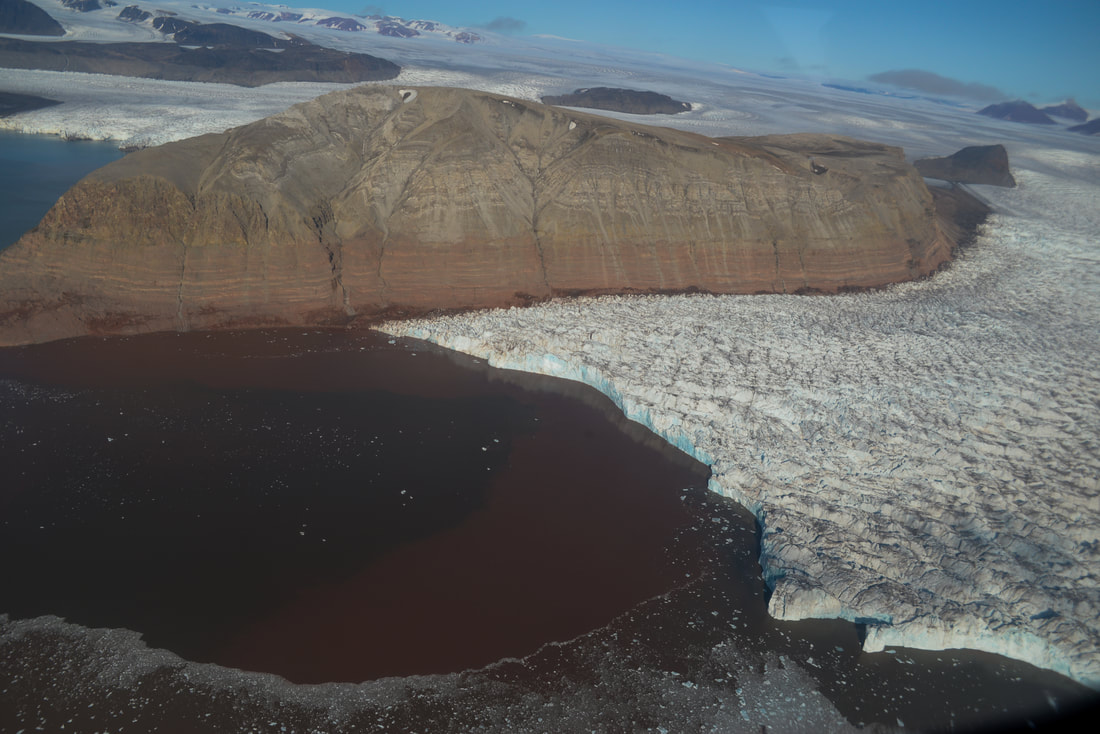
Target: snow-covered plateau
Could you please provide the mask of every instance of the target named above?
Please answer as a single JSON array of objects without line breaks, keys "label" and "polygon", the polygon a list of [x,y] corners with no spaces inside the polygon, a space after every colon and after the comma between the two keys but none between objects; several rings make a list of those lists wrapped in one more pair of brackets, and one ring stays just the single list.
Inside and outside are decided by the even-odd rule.
[{"label": "snow-covered plateau", "polygon": [[[966,145],[1004,143],[1018,188],[971,187],[996,209],[979,237],[948,269],[924,281],[844,296],[615,297],[558,301],[534,307],[384,324],[387,333],[417,337],[489,360],[493,365],[582,381],[609,395],[624,412],[713,468],[711,488],[753,510],[763,530],[761,564],[773,591],[769,609],[778,618],[842,617],[868,624],[865,647],[976,648],[1018,658],[1100,688],[1100,184],[1100,141],[1093,137],[980,117],[965,105],[824,87],[813,79],[773,78],[722,67],[553,39],[499,39],[471,47],[435,38],[396,39],[320,28],[294,29],[315,42],[376,54],[403,65],[398,86],[433,84],[471,87],[531,99],[595,84],[648,89],[693,102],[690,113],[646,118],[618,116],[718,136],[806,131],[839,133],[903,146],[909,158],[950,154]],[[242,124],[337,87],[280,83],[256,89],[51,72],[4,70],[4,90],[53,97],[64,104],[0,120],[0,126],[20,131],[116,139],[123,145],[149,145]],[[169,1],[159,4],[197,18],[193,6]]]}]

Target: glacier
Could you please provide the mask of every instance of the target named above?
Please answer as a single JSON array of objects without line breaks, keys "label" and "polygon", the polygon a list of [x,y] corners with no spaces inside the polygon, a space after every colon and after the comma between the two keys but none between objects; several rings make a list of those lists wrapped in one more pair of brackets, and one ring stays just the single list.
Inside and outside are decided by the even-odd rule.
[{"label": "glacier", "polygon": [[980,189],[998,209],[980,237],[949,269],[927,280],[871,292],[833,296],[658,296],[594,298],[383,324],[387,334],[417,338],[485,359],[494,366],[580,381],[607,395],[628,416],[712,468],[711,489],[750,508],[762,526],[761,567],[772,591],[768,611],[779,619],[838,617],[866,624],[865,651],[894,646],[979,649],[1020,659],[1100,688],[1100,385],[1100,254],[1095,247],[1100,217],[1094,194],[1100,154],[1030,152],[1038,162],[1053,157],[1067,176],[1020,168],[1019,190]]}]

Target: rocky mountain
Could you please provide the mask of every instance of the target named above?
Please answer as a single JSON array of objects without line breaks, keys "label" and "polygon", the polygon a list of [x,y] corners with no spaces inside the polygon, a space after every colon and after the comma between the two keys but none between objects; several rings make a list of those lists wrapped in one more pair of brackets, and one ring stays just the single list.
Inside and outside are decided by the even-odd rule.
[{"label": "rocky mountain", "polygon": [[0,5],[0,33],[28,35],[60,36],[65,34],[64,28],[51,16],[44,10],[27,0],[1,0]]},{"label": "rocky mountain", "polygon": [[[119,23],[150,24],[168,35],[184,27],[197,25],[214,13],[223,18],[239,18],[247,24],[252,20],[272,24],[272,30],[294,34],[294,26],[313,26],[354,33],[373,33],[393,38],[429,37],[446,39],[465,44],[481,43],[484,39],[475,32],[428,20],[410,20],[395,16],[369,15],[350,17],[334,15],[329,11],[313,9],[294,10],[281,6],[250,3],[243,7],[239,6],[217,8],[205,5],[181,6],[142,2],[125,5],[117,14],[111,9],[120,4],[114,0],[61,0],[67,10],[99,16],[98,11],[109,11]],[[64,28],[46,12],[29,0],[0,0],[0,32],[37,35],[64,35]],[[103,27],[103,18],[96,18],[97,27]]]},{"label": "rocky mountain", "polygon": [[[237,45],[232,42],[216,42],[226,36],[225,32],[206,35],[207,39],[217,45],[190,47],[168,43],[101,43],[74,41],[40,42],[0,37],[0,67],[10,68],[84,72],[183,81],[219,82],[247,86],[257,86],[280,81],[315,81],[345,83],[391,79],[396,77],[401,68],[386,60],[366,54],[343,52],[303,42],[290,42],[253,31],[237,30],[268,39],[263,46]],[[177,39],[186,34],[198,34],[218,24],[185,26],[174,32]]]},{"label": "rocky mountain", "polygon": [[89,12],[102,9],[104,6],[111,7],[117,4],[114,0],[104,0],[102,6],[98,0],[62,0],[62,4],[68,8],[80,12]]},{"label": "rocky mountain", "polygon": [[152,27],[164,34],[173,36],[177,33],[199,24],[197,21],[191,21],[172,16],[157,16],[151,20]]},{"label": "rocky mountain", "polygon": [[142,9],[136,5],[125,6],[118,14],[117,19],[128,22],[139,23],[152,19],[153,15],[149,12]]},{"label": "rocky mountain", "polygon": [[984,146],[972,146],[964,148],[950,156],[917,160],[914,164],[922,176],[958,183],[985,184],[1006,187],[1015,187],[1016,183],[1010,171],[1007,152],[1002,144]]},{"label": "rocky mountain", "polygon": [[1062,118],[1082,123],[1088,121],[1088,112],[1079,106],[1074,99],[1069,99],[1065,103],[1058,105],[1044,107],[1040,111],[1050,116]]},{"label": "rocky mountain", "polygon": [[171,32],[176,43],[185,46],[205,46],[215,48],[286,48],[293,45],[301,45],[294,42],[275,37],[265,33],[225,23],[193,23],[182,27],[178,27],[173,31],[161,31],[167,33]]},{"label": "rocky mountain", "polygon": [[[871,287],[930,274],[950,258],[953,244],[937,223],[932,195],[899,149],[825,134],[713,139],[681,131],[641,126],[496,95],[457,89],[366,86],[318,98],[266,119],[232,130],[135,152],[87,177],[65,194],[36,228],[0,255],[0,345],[77,335],[273,324],[345,323],[354,318],[516,304],[569,294],[700,290],[718,293],[825,292]],[[812,173],[811,159],[828,162],[827,174]]]},{"label": "rocky mountain", "polygon": [[546,104],[606,110],[635,114],[674,114],[691,110],[691,104],[687,102],[679,102],[666,95],[650,91],[641,91],[626,89],[598,87],[576,89],[572,94],[543,96],[542,102]]},{"label": "rocky mountain", "polygon": [[1068,128],[1069,131],[1090,135],[1100,134],[1100,118],[1095,119],[1083,124],[1074,126]]},{"label": "rocky mountain", "polygon": [[1008,121],[1038,124],[1056,124],[1046,113],[1039,110],[1029,103],[1022,100],[993,104],[979,110],[978,114]]},{"label": "rocky mountain", "polygon": [[[303,13],[287,11],[259,11],[253,10],[247,12],[247,18],[275,22],[299,22],[303,17]],[[232,11],[226,10],[227,14]]]},{"label": "rocky mountain", "polygon": [[353,17],[333,16],[319,10],[299,10],[291,12],[234,7],[230,8],[219,8],[218,12],[224,15],[239,15],[254,20],[269,21],[273,23],[314,25],[354,33],[372,33],[395,38],[413,38],[423,35],[445,38],[466,44],[480,43],[483,39],[477,33],[449,26],[434,21],[410,20],[395,16],[373,14]]}]

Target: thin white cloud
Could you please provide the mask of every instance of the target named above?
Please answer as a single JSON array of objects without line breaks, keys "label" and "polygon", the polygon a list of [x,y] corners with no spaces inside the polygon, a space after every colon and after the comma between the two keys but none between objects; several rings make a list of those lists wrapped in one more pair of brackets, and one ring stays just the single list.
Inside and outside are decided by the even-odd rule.
[{"label": "thin white cloud", "polygon": [[485,24],[485,28],[492,31],[500,33],[517,33],[523,31],[527,25],[525,21],[511,17],[505,16],[501,16]]},{"label": "thin white cloud", "polygon": [[915,69],[887,71],[869,76],[869,80],[919,91],[930,94],[964,97],[978,101],[997,101],[1007,99],[1009,95],[994,87],[980,83],[964,82],[928,71]]}]

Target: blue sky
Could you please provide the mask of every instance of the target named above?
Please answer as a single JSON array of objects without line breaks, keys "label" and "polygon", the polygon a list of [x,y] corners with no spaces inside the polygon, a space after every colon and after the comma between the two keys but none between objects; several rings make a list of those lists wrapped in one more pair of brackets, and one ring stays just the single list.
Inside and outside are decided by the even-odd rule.
[{"label": "blue sky", "polygon": [[320,0],[317,5],[350,13],[381,12],[408,18],[423,18],[461,26],[485,26],[495,20],[510,19],[515,35],[547,34],[654,51],[761,71],[790,72],[857,80],[885,71],[917,69],[964,82],[991,86],[1010,96],[1046,103],[1072,95],[1085,106],[1100,110],[1100,0],[913,0],[794,0],[782,3],[725,1],[681,2],[552,0],[534,3],[487,0],[376,0],[373,4],[355,0]]}]

